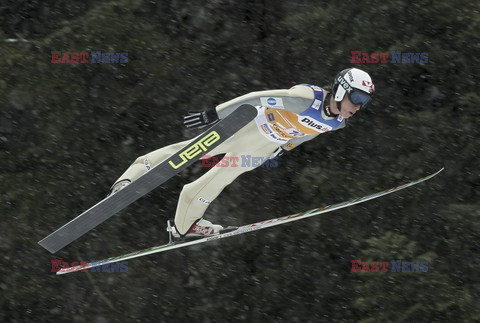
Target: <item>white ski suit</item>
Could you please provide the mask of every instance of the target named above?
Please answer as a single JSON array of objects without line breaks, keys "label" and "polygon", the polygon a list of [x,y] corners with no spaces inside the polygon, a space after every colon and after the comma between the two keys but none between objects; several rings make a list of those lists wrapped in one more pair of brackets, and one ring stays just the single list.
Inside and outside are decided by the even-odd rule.
[{"label": "white ski suit", "polygon": [[[280,147],[288,151],[322,133],[339,129],[345,127],[345,121],[341,116],[329,117],[325,114],[324,103],[329,104],[326,99],[328,92],[319,87],[310,85],[297,85],[289,89],[284,89],[253,92],[234,99],[217,106],[216,110],[220,119],[224,118],[242,104],[250,104],[257,107],[259,111],[257,117],[240,130],[233,136],[212,150],[208,155],[213,156],[225,153],[223,161],[196,180],[184,186],[179,198],[174,222],[179,234],[185,234],[196,221],[202,218],[209,205],[222,191],[229,184],[241,174],[261,166],[261,160],[267,159]],[[138,158],[116,182],[127,179],[133,181],[150,169],[191,142],[195,138],[158,149]]]}]

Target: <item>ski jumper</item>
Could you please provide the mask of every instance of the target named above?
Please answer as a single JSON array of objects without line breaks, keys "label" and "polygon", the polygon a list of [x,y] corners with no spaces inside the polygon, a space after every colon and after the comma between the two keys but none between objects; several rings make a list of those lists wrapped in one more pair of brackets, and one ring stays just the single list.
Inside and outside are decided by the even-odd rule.
[{"label": "ski jumper", "polygon": [[[257,117],[231,137],[208,153],[209,157],[225,153],[228,160],[237,160],[242,161],[242,157],[251,160],[267,159],[277,148],[281,147],[286,150],[290,150],[301,144],[314,138],[320,134],[329,131],[337,130],[345,126],[345,121],[341,116],[329,117],[325,114],[324,103],[327,92],[319,87],[305,84],[295,86],[289,89],[273,90],[254,92],[241,96],[217,106],[216,110],[220,119],[224,118],[242,104],[250,104],[257,107],[258,111]],[[175,218],[175,226],[180,234],[185,234],[196,221],[202,218],[210,203],[221,193],[223,189],[240,175],[259,167],[260,163],[223,163],[221,167],[214,167],[196,180],[184,186],[179,197]],[[138,158],[116,182],[127,179],[133,181],[153,167],[194,140],[193,139],[166,146]]]}]

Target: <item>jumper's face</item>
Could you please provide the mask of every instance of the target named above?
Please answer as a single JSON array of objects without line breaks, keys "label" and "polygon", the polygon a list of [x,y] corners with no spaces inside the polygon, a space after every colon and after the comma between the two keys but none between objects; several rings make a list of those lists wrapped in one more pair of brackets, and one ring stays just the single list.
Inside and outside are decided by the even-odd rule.
[{"label": "jumper's face", "polygon": [[347,118],[346,119],[351,117],[360,109],[361,105],[359,104],[356,105],[352,103],[348,96],[346,94],[341,102],[341,109],[340,114],[343,118]]}]

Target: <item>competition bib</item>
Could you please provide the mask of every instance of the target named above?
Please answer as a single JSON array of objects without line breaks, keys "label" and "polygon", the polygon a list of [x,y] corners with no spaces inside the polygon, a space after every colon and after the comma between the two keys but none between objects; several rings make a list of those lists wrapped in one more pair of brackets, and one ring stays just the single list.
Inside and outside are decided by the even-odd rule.
[{"label": "competition bib", "polygon": [[[259,111],[258,115],[255,120],[258,128],[264,137],[273,142],[283,144],[294,138],[298,138],[307,135],[317,135],[329,131],[335,130],[342,124],[343,118],[339,116],[333,119],[329,120],[324,119],[322,115],[324,92],[322,88],[312,85],[304,84],[310,87],[314,92],[314,99],[309,108],[300,114],[298,114],[283,109],[283,103],[280,109],[272,104],[256,107]],[[274,103],[271,99],[269,103]]]}]

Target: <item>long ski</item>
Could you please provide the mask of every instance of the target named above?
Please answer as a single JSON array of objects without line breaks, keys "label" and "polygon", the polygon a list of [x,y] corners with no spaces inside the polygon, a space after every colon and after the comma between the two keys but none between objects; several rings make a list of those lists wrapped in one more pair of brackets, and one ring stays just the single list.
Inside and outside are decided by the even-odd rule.
[{"label": "long ski", "polygon": [[196,138],[189,144],[153,168],[126,187],[115,194],[104,199],[66,224],[37,243],[52,253],[54,253],[63,248],[123,209],[144,195],[151,191],[189,166],[237,132],[257,115],[257,109],[251,105],[244,104]]},{"label": "long ski", "polygon": [[417,180],[379,192],[366,196],[327,206],[310,210],[306,212],[294,214],[259,222],[242,226],[235,230],[204,238],[184,242],[180,241],[175,241],[162,245],[122,255],[121,256],[108,258],[97,262],[92,262],[79,266],[75,266],[61,269],[57,273],[57,275],[84,270],[99,266],[122,261],[161,252],[216,240],[279,225],[299,220],[333,211],[350,206],[361,203],[401,190],[428,180],[440,173],[444,168],[435,173]]}]

